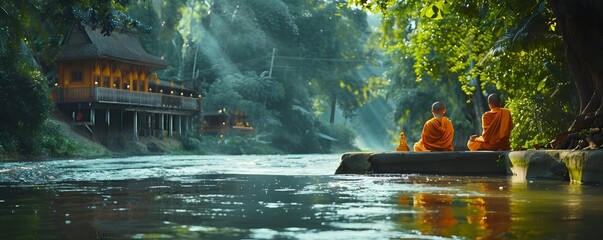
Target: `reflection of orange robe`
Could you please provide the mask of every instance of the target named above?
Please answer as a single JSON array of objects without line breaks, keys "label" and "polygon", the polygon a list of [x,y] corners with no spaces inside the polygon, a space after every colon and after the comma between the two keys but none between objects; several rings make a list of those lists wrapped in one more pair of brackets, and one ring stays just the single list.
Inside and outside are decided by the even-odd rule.
[{"label": "reflection of orange robe", "polygon": [[420,193],[414,199],[413,205],[418,208],[417,219],[417,224],[418,230],[427,235],[431,235],[447,237],[451,237],[454,232],[454,228],[458,223],[458,222],[453,211],[453,204],[452,206],[453,197],[445,194]]},{"label": "reflection of orange robe", "polygon": [[509,110],[504,108],[495,108],[485,113],[482,118],[482,125],[483,131],[482,135],[473,140],[469,140],[467,144],[468,148],[472,151],[483,150],[510,150],[510,143],[509,139],[511,131],[513,128],[512,118]]},{"label": "reflection of orange robe", "polygon": [[421,139],[414,146],[414,151],[454,151],[452,144],[453,140],[454,130],[453,126],[450,120],[446,117],[442,117],[441,119],[434,117],[425,123],[422,133]]},{"label": "reflection of orange robe", "polygon": [[401,132],[400,135],[400,141],[399,145],[396,149],[396,151],[410,151],[409,147],[408,147],[406,138],[404,132]]},{"label": "reflection of orange robe", "polygon": [[473,209],[467,219],[468,222],[474,224],[481,229],[488,230],[479,238],[486,239],[506,239],[505,236],[512,226],[512,222],[510,208],[510,199],[507,192],[500,190],[496,184],[490,184],[480,183],[481,188],[479,192],[488,193],[487,196],[479,197],[469,202],[469,207]]}]

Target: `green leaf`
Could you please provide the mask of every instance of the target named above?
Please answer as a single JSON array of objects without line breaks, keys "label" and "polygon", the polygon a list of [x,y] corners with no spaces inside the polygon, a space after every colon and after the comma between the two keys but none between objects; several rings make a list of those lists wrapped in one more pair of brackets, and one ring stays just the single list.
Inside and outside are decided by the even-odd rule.
[{"label": "green leaf", "polygon": [[443,15],[445,12],[445,4],[446,4],[444,0],[440,0],[440,1],[433,4],[426,5],[421,11],[420,16],[430,18],[435,20],[439,20],[443,19]]},{"label": "green leaf", "polygon": [[548,76],[546,77],[541,81],[539,83],[537,87],[537,90],[540,91],[545,87],[547,79],[548,79]]}]

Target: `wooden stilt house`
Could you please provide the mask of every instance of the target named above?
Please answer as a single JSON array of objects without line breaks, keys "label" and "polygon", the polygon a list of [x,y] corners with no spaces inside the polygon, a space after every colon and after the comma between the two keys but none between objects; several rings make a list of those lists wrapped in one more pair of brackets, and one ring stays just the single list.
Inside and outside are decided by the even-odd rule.
[{"label": "wooden stilt house", "polygon": [[132,31],[116,30],[108,36],[104,36],[99,29],[94,30],[89,27],[74,26],[64,41],[64,48],[57,61],[57,78],[55,99],[60,109],[72,117],[74,125],[81,125],[96,138],[104,142],[111,143],[115,138],[147,136],[173,136],[194,129],[192,121],[201,111],[201,100],[199,95],[179,84],[162,84],[154,71],[167,66],[164,60],[148,53],[144,48],[138,35]]}]

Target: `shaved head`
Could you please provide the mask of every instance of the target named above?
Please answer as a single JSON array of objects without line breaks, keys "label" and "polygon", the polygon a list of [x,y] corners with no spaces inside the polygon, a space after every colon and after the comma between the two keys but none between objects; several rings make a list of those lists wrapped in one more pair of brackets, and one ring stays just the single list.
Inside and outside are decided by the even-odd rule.
[{"label": "shaved head", "polygon": [[499,95],[497,94],[490,94],[488,98],[488,103],[494,107],[501,107],[501,99]]},{"label": "shaved head", "polygon": [[432,111],[437,114],[442,114],[444,112],[445,108],[444,104],[440,102],[437,102],[433,103],[432,107]]}]

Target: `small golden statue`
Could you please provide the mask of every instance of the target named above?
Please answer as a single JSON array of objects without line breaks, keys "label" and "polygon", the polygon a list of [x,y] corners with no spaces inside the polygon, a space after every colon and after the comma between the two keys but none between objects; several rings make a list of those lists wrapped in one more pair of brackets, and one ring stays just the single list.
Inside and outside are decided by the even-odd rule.
[{"label": "small golden statue", "polygon": [[396,151],[410,151],[410,150],[407,144],[407,140],[404,133],[403,128],[400,133],[400,141],[399,145],[396,149]]}]

